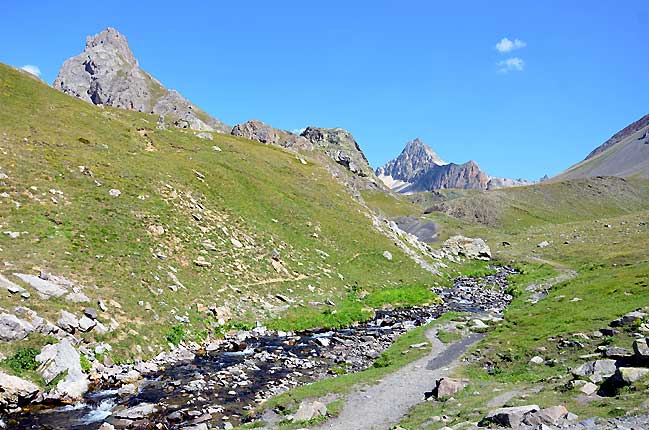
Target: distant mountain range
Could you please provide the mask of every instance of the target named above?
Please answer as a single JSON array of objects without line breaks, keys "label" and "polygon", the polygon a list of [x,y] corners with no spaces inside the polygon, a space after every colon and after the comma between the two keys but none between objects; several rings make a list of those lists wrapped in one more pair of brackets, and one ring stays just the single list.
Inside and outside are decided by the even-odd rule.
[{"label": "distant mountain range", "polygon": [[470,161],[463,164],[448,163],[442,160],[436,152],[417,138],[407,143],[400,155],[376,170],[376,175],[390,188],[394,191],[402,193],[410,193],[452,188],[485,190],[517,186],[531,185],[533,182],[522,179],[513,179],[492,177],[481,170],[476,162]]},{"label": "distant mountain range", "polygon": [[[140,67],[124,36],[111,27],[87,39],[84,51],[64,63],[53,85],[58,90],[96,105],[111,106],[160,115],[160,121],[200,132],[214,132],[231,134],[294,151],[307,151],[335,162],[330,169],[333,175],[354,188],[380,188],[384,185],[396,192],[409,193],[453,188],[486,190],[534,184],[529,180],[492,177],[482,170],[474,160],[459,164],[446,162],[418,138],[408,142],[399,156],[373,171],[358,143],[348,131],[338,128],[308,127],[299,135],[273,127],[260,121],[252,120],[231,127],[206,113],[174,90],[169,90]],[[553,178],[561,180],[594,176],[649,176],[649,114],[612,136],[589,154],[586,159]]]},{"label": "distant mountain range", "polygon": [[636,176],[649,178],[649,115],[645,115],[637,121],[624,128],[590,153],[585,159],[553,178],[553,180],[559,180],[601,176],[610,176],[627,177]]}]

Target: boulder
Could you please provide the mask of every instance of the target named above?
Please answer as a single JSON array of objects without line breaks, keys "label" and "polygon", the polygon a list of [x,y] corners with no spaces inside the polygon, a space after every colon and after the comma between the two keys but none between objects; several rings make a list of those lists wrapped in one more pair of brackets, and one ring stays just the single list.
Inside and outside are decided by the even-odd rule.
[{"label": "boulder", "polygon": [[445,241],[443,248],[452,255],[460,255],[470,259],[485,260],[491,260],[491,251],[484,240],[479,238],[468,238],[460,235],[456,235]]},{"label": "boulder", "polygon": [[642,339],[638,339],[634,341],[633,348],[635,357],[640,361],[649,361],[649,339],[646,338]]},{"label": "boulder", "polygon": [[326,416],[327,412],[326,405],[318,401],[308,402],[310,401],[302,401],[298,410],[293,416],[293,422],[299,422],[308,421],[315,418],[322,416],[322,417]]},{"label": "boulder", "polygon": [[588,396],[592,395],[597,392],[598,388],[598,386],[591,382],[585,382],[587,383],[583,384],[579,387],[579,391]]},{"label": "boulder", "polygon": [[484,426],[492,424],[500,425],[500,426],[512,428],[518,428],[521,424],[526,414],[539,411],[541,409],[536,405],[525,405],[527,406],[499,408],[488,413],[481,421],[479,425]]},{"label": "boulder", "polygon": [[0,372],[0,409],[14,409],[24,404],[28,403],[38,395],[39,388],[36,384],[18,377],[6,374],[7,373]]},{"label": "boulder", "polygon": [[447,378],[441,378],[436,381],[436,385],[433,390],[433,394],[437,399],[441,399],[448,398],[452,396],[466,387],[466,383],[462,381],[457,379]]},{"label": "boulder", "polygon": [[75,401],[81,399],[88,388],[88,380],[81,367],[80,360],[80,355],[71,343],[69,339],[65,338],[56,344],[46,345],[35,359],[41,364],[38,371],[46,382],[48,384],[61,375],[65,375],[47,395],[47,398],[66,401]]},{"label": "boulder", "polygon": [[649,373],[649,368],[627,367],[619,367],[614,377],[616,381],[624,385],[631,385],[643,378]]},{"label": "boulder", "polygon": [[615,374],[616,370],[615,360],[609,359],[591,361],[583,364],[577,368],[572,370],[574,376],[588,379],[594,383],[599,383]]},{"label": "boulder", "polygon": [[542,423],[553,425],[557,425],[564,419],[568,416],[569,412],[565,406],[560,405],[542,409],[542,410],[537,413],[537,415],[540,419]]},{"label": "boulder", "polygon": [[6,313],[0,313],[0,340],[6,342],[10,341],[21,340],[28,336],[28,334],[34,331],[34,328],[32,324],[19,318],[15,315]]},{"label": "boulder", "polygon": [[393,258],[392,253],[391,253],[387,250],[383,252],[384,259],[385,257],[388,261],[392,261]]}]

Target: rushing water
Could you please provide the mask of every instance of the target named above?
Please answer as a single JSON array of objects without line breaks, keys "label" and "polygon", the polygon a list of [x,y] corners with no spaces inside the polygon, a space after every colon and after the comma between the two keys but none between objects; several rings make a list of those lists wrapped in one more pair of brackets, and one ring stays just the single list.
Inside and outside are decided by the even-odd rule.
[{"label": "rushing water", "polygon": [[[263,399],[297,385],[330,376],[332,367],[346,366],[347,371],[359,371],[369,366],[378,353],[388,347],[398,335],[411,328],[425,324],[449,310],[483,311],[494,307],[495,294],[502,295],[510,269],[499,269],[499,273],[484,278],[479,282],[465,278],[455,281],[453,288],[438,292],[445,297],[446,305],[400,310],[379,311],[371,321],[347,329],[328,331],[310,331],[294,336],[254,336],[235,346],[235,351],[218,351],[196,356],[192,361],[178,363],[147,377],[131,390],[104,387],[90,391],[82,402],[75,405],[51,408],[35,407],[8,420],[9,428],[17,430],[35,429],[52,430],[97,430],[104,421],[117,427],[177,429],[202,422],[208,422],[221,428],[227,422],[236,425],[250,418],[250,410]],[[150,406],[155,410],[125,418],[119,412],[135,406]],[[494,291],[493,284],[502,287]]]}]

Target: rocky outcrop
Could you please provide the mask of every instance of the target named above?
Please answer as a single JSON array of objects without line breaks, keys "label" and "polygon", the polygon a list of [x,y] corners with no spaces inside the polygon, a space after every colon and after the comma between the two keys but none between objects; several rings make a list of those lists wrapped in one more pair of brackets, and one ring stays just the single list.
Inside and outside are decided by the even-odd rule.
[{"label": "rocky outcrop", "polygon": [[407,143],[404,149],[396,159],[390,161],[376,170],[376,174],[388,187],[397,192],[407,193],[455,188],[466,189],[479,189],[484,190],[533,184],[532,182],[521,179],[514,179],[491,177],[481,170],[473,160],[463,164],[445,163],[432,149],[418,138]]},{"label": "rocky outcrop", "polygon": [[232,130],[231,134],[260,142],[266,144],[273,145],[295,150],[299,149],[308,150],[313,150],[313,144],[305,138],[284,130],[277,129],[269,125],[257,120],[251,120],[244,123],[235,125]]},{"label": "rocky outcrop", "polygon": [[330,129],[313,127],[307,127],[301,135],[330,157],[338,164],[343,166],[355,175],[363,177],[374,177],[374,173],[360,147],[352,135],[346,130],[339,128],[334,128]]},{"label": "rocky outcrop", "polygon": [[108,28],[98,34],[87,38],[85,49],[81,54],[65,61],[53,85],[58,90],[96,105],[109,106],[163,115],[177,126],[199,130],[229,132],[229,127],[205,113],[175,91],[166,89],[161,83],[140,68],[137,60],[131,50],[125,37],[113,28]]}]

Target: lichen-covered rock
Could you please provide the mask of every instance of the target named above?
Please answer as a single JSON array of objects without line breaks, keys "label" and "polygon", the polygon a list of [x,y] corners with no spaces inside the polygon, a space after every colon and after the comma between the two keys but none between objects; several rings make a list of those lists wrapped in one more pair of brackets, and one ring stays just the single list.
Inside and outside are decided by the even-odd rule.
[{"label": "lichen-covered rock", "polygon": [[87,38],[84,52],[65,61],[54,83],[54,88],[73,96],[94,104],[159,114],[169,118],[178,126],[204,131],[212,131],[229,132],[229,127],[199,109],[175,91],[166,89],[161,83],[140,68],[137,60],[131,50],[125,37],[113,28],[108,28],[98,34]]}]

